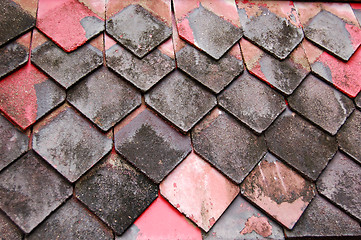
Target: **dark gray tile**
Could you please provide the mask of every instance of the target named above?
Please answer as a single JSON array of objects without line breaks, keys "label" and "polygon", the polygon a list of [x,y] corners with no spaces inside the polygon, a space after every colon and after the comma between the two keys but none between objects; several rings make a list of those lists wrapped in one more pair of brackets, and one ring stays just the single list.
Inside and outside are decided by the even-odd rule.
[{"label": "dark gray tile", "polygon": [[22,240],[22,233],[18,228],[4,213],[0,212],[0,239],[5,240]]},{"label": "dark gray tile", "polygon": [[24,46],[14,41],[5,45],[0,48],[0,78],[23,65],[28,61],[28,49]]},{"label": "dark gray tile", "polygon": [[361,109],[361,92],[360,92],[355,99],[356,106],[360,109]]}]

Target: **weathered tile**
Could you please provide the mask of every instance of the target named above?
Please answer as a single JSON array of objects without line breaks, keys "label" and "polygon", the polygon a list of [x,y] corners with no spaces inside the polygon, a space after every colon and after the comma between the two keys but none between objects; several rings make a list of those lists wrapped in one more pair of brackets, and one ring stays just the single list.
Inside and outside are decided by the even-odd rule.
[{"label": "weathered tile", "polygon": [[219,105],[224,108],[248,126],[258,133],[260,133],[267,129],[277,117],[286,107],[285,101],[281,95],[245,71],[240,77],[229,85],[229,87],[218,96]]},{"label": "weathered tile", "polygon": [[139,169],[156,183],[160,183],[191,151],[191,145],[190,138],[179,133],[161,119],[148,110],[144,110],[128,124],[120,129],[116,129],[115,138],[115,149],[127,160]]},{"label": "weathered tile", "polygon": [[238,184],[242,182],[243,180],[260,160],[266,152],[266,145],[263,138],[257,136],[226,113],[217,109],[216,109],[194,128],[192,132],[192,141],[195,151],[202,156],[208,161],[232,180]]},{"label": "weathered tile", "polygon": [[4,213],[0,212],[0,239],[5,240],[21,240],[22,238],[22,233],[15,224],[11,222],[11,221]]},{"label": "weathered tile", "polygon": [[280,60],[268,54],[247,40],[243,38],[240,43],[246,66],[249,72],[276,88],[283,93],[287,95],[291,94],[308,74],[311,69],[304,51],[301,45],[295,48],[286,59]]},{"label": "weathered tile", "polygon": [[359,93],[357,97],[355,99],[356,106],[361,109],[361,93]]},{"label": "weathered tile", "polygon": [[361,228],[358,222],[353,219],[352,218],[319,195],[316,195],[305,211],[292,231],[286,230],[285,233],[288,238],[297,238],[306,237],[310,238],[323,237],[340,237],[361,236]]},{"label": "weathered tile", "polygon": [[122,234],[134,221],[156,198],[158,194],[158,187],[142,174],[137,171],[112,150],[112,152],[103,163],[94,168],[88,173],[76,184],[75,191],[76,197],[89,207],[90,210],[92,211],[111,227],[117,234]]},{"label": "weathered tile", "polygon": [[44,163],[42,161],[36,154],[31,151],[22,157],[8,168],[3,171],[0,175],[0,198],[2,199],[0,202],[0,206],[6,213],[24,232],[28,233],[41,222],[67,198],[72,194],[72,187],[52,169]]},{"label": "weathered tile", "polygon": [[189,1],[175,0],[173,1],[177,26],[180,37],[184,39],[191,44],[205,52],[213,58],[218,60],[243,36],[241,31],[235,3],[231,1],[218,1],[214,2],[201,0],[191,0]]},{"label": "weathered tile", "polygon": [[340,127],[345,122],[347,117],[351,114],[354,109],[354,106],[352,100],[319,79],[312,75],[309,75],[291,96],[287,99],[290,107],[317,125],[331,134],[335,135]]},{"label": "weathered tile", "polygon": [[76,200],[74,199],[70,199],[62,206],[58,209],[45,221],[28,236],[27,236],[26,240],[49,239],[87,239],[92,240],[105,239],[103,240],[109,239],[110,240],[114,238],[112,232],[91,213]]},{"label": "weathered tile", "polygon": [[350,3],[350,5],[357,20],[358,20],[359,24],[361,23],[361,4],[359,3]]},{"label": "weathered tile", "polygon": [[319,192],[340,207],[355,217],[360,221],[361,219],[361,187],[360,183],[361,175],[361,166],[355,162],[344,155],[338,152],[328,165],[325,171],[321,175],[316,184]]},{"label": "weathered tile", "polygon": [[298,15],[294,7],[293,2],[287,1],[277,1],[273,2],[267,1],[237,1],[238,12],[241,24],[243,28],[245,37],[260,47],[279,59],[285,59],[294,50],[304,37],[302,29],[299,23]]},{"label": "weathered tile", "polygon": [[207,233],[237,195],[239,191],[239,187],[235,185],[227,179],[210,165],[195,154],[191,153],[160,185],[160,192],[171,204],[184,214],[196,224]]},{"label": "weathered tile", "polygon": [[127,115],[141,104],[141,95],[129,84],[104,67],[93,73],[69,90],[67,98],[69,102],[87,117],[95,124],[104,131],[108,131],[113,126]]},{"label": "weathered tile", "polygon": [[[71,52],[104,30],[104,21],[87,6],[82,1],[74,0],[63,0],[57,1],[39,0],[37,20],[37,28],[45,34],[66,52]],[[102,4],[105,4],[104,0]]]},{"label": "weathered tile", "polygon": [[71,182],[75,181],[112,149],[112,141],[111,136],[104,135],[73,110],[70,106],[65,105],[58,109],[41,122],[34,126],[34,131],[32,143],[34,150]]},{"label": "weathered tile", "polygon": [[295,5],[299,14],[300,21],[304,28],[305,37],[314,43],[319,46],[345,61],[348,61],[351,56],[361,43],[361,30],[356,18],[349,4],[345,3],[341,4],[337,3],[296,3]]},{"label": "weathered tile", "polygon": [[352,115],[348,118],[346,122],[342,127],[337,135],[337,139],[341,150],[345,152],[356,160],[361,163],[361,147],[360,149],[361,143],[361,112],[357,110],[355,110]]},{"label": "weathered tile", "polygon": [[255,239],[276,239],[280,240],[285,238],[281,227],[273,221],[267,218],[266,216],[240,196],[237,196],[236,198],[208,233],[204,234],[203,238],[204,240],[229,239],[241,240],[248,239],[252,240]]},{"label": "weathered tile", "polygon": [[[1,21],[0,26],[0,46],[4,44],[10,40],[15,38],[35,26],[35,17],[30,14],[19,4],[15,3],[15,1],[7,0],[2,0],[0,3],[0,17]],[[32,4],[36,5],[36,1]]]},{"label": "weathered tile", "polygon": [[241,194],[247,198],[274,218],[288,229],[292,229],[312,199],[315,194],[315,187],[312,183],[305,180],[297,173],[269,153],[268,153],[258,165],[242,183],[241,186]]},{"label": "weathered tile", "polygon": [[12,121],[13,121],[23,129],[25,129],[31,125],[65,100],[65,91],[30,63],[0,81],[0,109],[8,115]]},{"label": "weathered tile", "polygon": [[199,86],[192,80],[187,77],[179,71],[175,71],[168,76],[154,88],[145,95],[145,102],[183,131],[186,132],[190,130],[200,119],[216,105],[216,98],[213,94]]},{"label": "weathered tile", "polygon": [[335,138],[325,133],[293,112],[286,110],[265,133],[265,138],[268,146],[271,152],[287,162],[289,164],[312,180],[316,180],[319,175],[326,166],[329,161],[337,151],[337,144]]},{"label": "weathered tile", "polygon": [[163,197],[159,196],[149,207],[134,223],[122,236],[116,238],[116,240],[130,240],[137,239],[141,240],[152,239],[184,239],[201,240],[202,238],[201,231],[191,223],[178,211],[171,206]]}]

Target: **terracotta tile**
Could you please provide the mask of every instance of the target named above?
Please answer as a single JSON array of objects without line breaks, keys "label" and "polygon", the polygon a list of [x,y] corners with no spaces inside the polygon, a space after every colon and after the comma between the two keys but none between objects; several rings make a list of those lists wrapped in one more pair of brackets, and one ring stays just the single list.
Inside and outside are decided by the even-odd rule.
[{"label": "terracotta tile", "polygon": [[179,212],[175,209],[163,198],[160,195],[149,207],[134,223],[122,236],[116,238],[116,240],[131,240],[136,239],[140,240],[155,239],[184,239],[201,240],[202,238],[201,231],[190,222]]},{"label": "terracotta tile", "polygon": [[67,198],[72,194],[72,186],[62,178],[52,169],[41,160],[32,150],[22,157],[8,168],[1,172],[0,177],[0,196],[2,200],[0,202],[0,207],[24,232],[28,233],[33,229],[41,222]]},{"label": "terracotta tile", "polygon": [[89,123],[71,108],[67,105],[64,105],[58,109],[41,122],[34,126],[34,133],[32,141],[33,149],[71,182],[75,181],[88,170],[106,154],[111,150],[112,144],[111,136],[103,134]]},{"label": "terracotta tile", "polygon": [[0,212],[0,239],[4,239],[5,240],[9,239],[15,240],[19,240],[23,239],[22,234],[22,233],[18,228],[4,213]]},{"label": "terracotta tile", "polygon": [[276,118],[286,107],[285,101],[281,95],[251,75],[247,72],[244,72],[240,77],[229,85],[229,87],[218,96],[219,105],[228,111],[256,132],[261,133],[269,127]]},{"label": "terracotta tile", "polygon": [[191,153],[160,185],[160,192],[171,204],[184,214],[196,224],[205,231],[208,232],[214,224],[230,204],[237,195],[239,191],[239,187],[235,185],[225,178],[224,176],[195,154]]},{"label": "terracotta tile", "polygon": [[232,180],[237,183],[241,183],[244,179],[260,160],[266,152],[266,145],[263,138],[257,136],[226,113],[216,108],[216,109],[196,126],[192,132],[192,139],[194,150],[208,161]]},{"label": "terracotta tile", "polygon": [[75,191],[76,197],[80,199],[92,211],[111,227],[117,234],[122,234],[134,221],[156,198],[158,194],[158,187],[142,174],[137,171],[117,154],[114,151],[99,165],[95,167],[76,184]]},{"label": "terracotta tile", "polygon": [[312,199],[315,194],[315,188],[313,184],[307,181],[272,155],[269,152],[258,165],[242,183],[241,186],[241,194],[247,198],[274,218],[288,229],[292,229]]}]

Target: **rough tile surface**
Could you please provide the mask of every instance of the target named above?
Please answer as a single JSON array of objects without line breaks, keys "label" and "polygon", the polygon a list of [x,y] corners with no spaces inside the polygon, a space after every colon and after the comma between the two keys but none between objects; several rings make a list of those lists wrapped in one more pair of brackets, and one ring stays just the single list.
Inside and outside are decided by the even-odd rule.
[{"label": "rough tile surface", "polygon": [[360,221],[361,219],[361,187],[360,183],[361,175],[361,166],[341,153],[337,153],[320,177],[317,182],[317,187],[320,193],[329,199],[340,207],[348,212],[355,217]]},{"label": "rough tile surface", "polygon": [[207,233],[237,195],[239,191],[239,187],[235,185],[225,178],[224,176],[195,154],[191,153],[160,185],[160,192],[171,204],[184,214],[196,224]]},{"label": "rough tile surface", "polygon": [[158,194],[158,187],[142,174],[137,171],[130,165],[114,152],[111,153],[101,165],[94,168],[76,184],[75,192],[76,196],[84,203],[98,216],[111,227],[118,234],[122,234],[134,221],[156,198]]},{"label": "rough tile surface", "polygon": [[335,135],[340,127],[345,122],[347,117],[351,114],[354,109],[354,106],[352,100],[314,76],[313,75],[309,75],[294,93],[294,94],[287,99],[290,107],[329,133]]},{"label": "rough tile surface", "polygon": [[286,105],[282,96],[278,93],[266,85],[262,83],[257,79],[246,72],[245,72],[223,92],[219,95],[218,99],[219,105],[224,108],[259,134],[260,133],[267,129],[280,113],[285,109]]},{"label": "rough tile surface", "polygon": [[288,110],[286,110],[265,133],[265,138],[270,151],[282,159],[312,180],[316,180],[319,175],[336,152],[337,148],[336,139],[317,128],[296,114]]},{"label": "rough tile surface", "polygon": [[161,119],[148,110],[145,110],[141,113],[129,123],[118,131],[115,135],[115,147],[118,152],[155,182],[159,183],[191,152],[191,147],[190,138],[179,133]]},{"label": "rough tile surface", "polygon": [[112,141],[110,137],[103,134],[95,128],[70,107],[63,107],[55,112],[42,122],[34,127],[34,133],[32,143],[34,150],[71,182],[75,181],[111,150],[112,145]]},{"label": "rough tile surface", "polygon": [[216,97],[208,91],[199,86],[193,81],[178,71],[175,71],[145,95],[145,102],[184,132],[188,131],[208,112],[216,105]]},{"label": "rough tile surface", "polygon": [[226,113],[217,109],[216,109],[200,123],[196,126],[192,132],[192,139],[194,150],[208,161],[232,180],[238,184],[242,182],[243,180],[260,160],[266,152],[266,145],[263,138],[257,136]]},{"label": "rough tile surface", "polygon": [[358,95],[355,99],[356,106],[360,109],[361,109],[361,93],[359,94]]},{"label": "rough tile surface", "polygon": [[0,207],[24,232],[28,233],[48,216],[53,211],[68,197],[72,194],[72,186],[68,183],[51,169],[37,156],[33,152],[29,152],[0,174]]},{"label": "rough tile surface", "polygon": [[272,155],[269,152],[258,165],[242,183],[241,186],[241,193],[244,196],[273,217],[288,229],[292,229],[312,199],[315,194],[315,188],[313,184],[307,181]]},{"label": "rough tile surface", "polygon": [[7,240],[21,240],[22,238],[22,233],[14,223],[2,212],[0,212],[0,239]]}]

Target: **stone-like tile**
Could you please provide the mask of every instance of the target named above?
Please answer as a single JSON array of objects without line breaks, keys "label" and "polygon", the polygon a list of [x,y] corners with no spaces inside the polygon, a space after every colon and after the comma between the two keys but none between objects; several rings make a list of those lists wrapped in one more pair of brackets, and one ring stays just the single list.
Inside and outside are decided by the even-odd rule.
[{"label": "stone-like tile", "polygon": [[260,160],[266,152],[266,145],[263,138],[257,136],[226,113],[217,109],[216,109],[197,125],[192,132],[192,139],[194,150],[208,161],[232,180],[237,183],[241,183],[244,179]]},{"label": "stone-like tile", "polygon": [[361,228],[358,222],[353,219],[352,218],[319,195],[317,195],[312,201],[307,208],[292,231],[285,230],[286,237],[295,238],[300,238],[305,237],[309,238],[324,237],[340,237],[361,236]]},{"label": "stone-like tile", "polygon": [[325,133],[293,112],[286,110],[265,133],[265,138],[268,146],[272,153],[278,156],[303,174],[315,181],[319,175],[326,166],[329,161],[337,151],[337,144],[335,138]]},{"label": "stone-like tile", "polygon": [[240,43],[246,66],[249,72],[271,85],[286,95],[290,95],[298,86],[306,76],[307,76],[311,69],[304,51],[300,44],[286,59],[280,60],[268,54],[247,40],[243,38]]},{"label": "stone-like tile", "polygon": [[304,37],[302,29],[299,23],[298,15],[292,2],[288,1],[277,1],[273,2],[267,1],[238,1],[237,4],[240,21],[243,28],[245,37],[260,47],[279,59],[285,59],[294,50]]},{"label": "stone-like tile", "polygon": [[336,3],[295,3],[295,5],[299,14],[300,21],[304,28],[305,35],[309,40],[345,61],[348,61],[351,56],[361,43],[361,30],[357,20],[349,4],[347,3],[340,4]]},{"label": "stone-like tile", "polygon": [[309,75],[291,96],[287,99],[291,108],[305,117],[331,134],[335,135],[340,127],[345,122],[347,117],[351,114],[354,109],[354,106],[352,100],[322,81],[318,79],[313,75]]},{"label": "stone-like tile", "polygon": [[70,107],[65,105],[54,112],[41,122],[34,126],[34,133],[32,143],[34,150],[71,182],[75,181],[112,149],[112,141],[111,137],[103,134],[78,114]]},{"label": "stone-like tile", "polygon": [[239,191],[239,187],[235,185],[216,170],[209,164],[193,153],[191,153],[160,185],[160,192],[171,204],[184,214],[196,224],[207,233],[237,195]]},{"label": "stone-like tile", "polygon": [[273,217],[288,229],[292,229],[312,199],[315,194],[315,187],[312,183],[305,180],[300,175],[280,161],[275,157],[269,153],[268,153],[258,165],[242,183],[241,186],[241,193],[244,196]]},{"label": "stone-like tile", "polygon": [[216,97],[210,92],[197,85],[195,82],[187,77],[179,71],[175,71],[168,76],[153,89],[145,95],[145,99],[146,103],[183,131],[187,132],[206,114],[216,105]]},{"label": "stone-like tile", "polygon": [[159,196],[149,207],[134,223],[121,237],[117,237],[116,240],[132,240],[136,239],[140,240],[153,239],[185,239],[200,240],[202,239],[201,230],[188,221],[184,216],[166,201],[163,197]]},{"label": "stone-like tile", "polygon": [[357,97],[355,99],[356,106],[360,109],[361,109],[361,93],[359,93]]},{"label": "stone-like tile", "polygon": [[88,206],[91,211],[92,211],[111,227],[119,235],[123,233],[134,221],[156,198],[158,194],[158,187],[142,174],[137,171],[128,163],[113,151],[102,164],[95,167],[76,184],[75,191],[76,197]]},{"label": "stone-like tile", "polygon": [[99,239],[110,240],[114,238],[112,232],[91,213],[85,208],[76,200],[70,199],[62,206],[58,209],[45,221],[28,236],[27,236],[26,240],[49,239],[61,239],[74,240],[78,239],[99,240]]},{"label": "stone-like tile", "polygon": [[267,129],[277,117],[286,107],[285,101],[280,94],[245,71],[240,77],[229,85],[229,87],[218,96],[219,105],[221,106],[258,133],[260,133]]},{"label": "stone-like tile", "polygon": [[21,240],[22,238],[22,233],[15,224],[11,222],[11,221],[4,213],[0,212],[0,239],[5,240]]},{"label": "stone-like tile", "polygon": [[252,240],[257,239],[277,239],[279,240],[284,239],[283,229],[277,224],[266,216],[240,196],[237,196],[236,198],[228,208],[217,222],[208,233],[204,234],[204,240],[213,240],[230,239],[241,240],[248,239]]},{"label": "stone-like tile", "polygon": [[[80,1],[76,0],[63,0],[57,1],[39,0],[37,20],[37,28],[45,34],[66,52],[70,52],[76,49],[90,39],[97,35],[104,30],[104,21],[87,6]],[[105,7],[105,2],[103,2],[103,3]]]},{"label": "stone-like tile", "polygon": [[[20,5],[10,0],[2,0],[0,3],[0,17],[1,21],[0,26],[0,46],[4,44],[10,40],[15,38],[35,26],[35,18]],[[37,1],[34,1],[35,6]]]},{"label": "stone-like tile", "polygon": [[113,73],[104,67],[93,73],[69,90],[67,98],[69,102],[87,117],[95,124],[104,131],[108,131],[113,126],[141,104],[141,96],[136,89]]},{"label": "stone-like tile", "polygon": [[337,135],[337,139],[341,150],[345,152],[356,160],[361,163],[361,150],[360,145],[361,147],[361,112],[357,110],[356,109],[353,113],[342,127]]},{"label": "stone-like tile", "polygon": [[215,2],[196,0],[192,0],[184,2],[183,0],[175,0],[173,1],[177,26],[180,37],[202,50],[215,59],[220,59],[242,36],[242,31],[240,27],[236,7],[234,2],[224,0]]},{"label": "stone-like tile", "polygon": [[0,109],[4,112],[17,124],[23,129],[25,129],[31,125],[65,100],[66,95],[64,90],[35,67],[31,64],[28,64],[0,81]]},{"label": "stone-like tile", "polygon": [[156,183],[160,183],[190,152],[192,150],[191,145],[190,138],[179,133],[161,119],[148,110],[144,110],[128,124],[115,133],[115,149],[127,160],[139,169]]},{"label": "stone-like tile", "polygon": [[24,232],[28,233],[40,223],[68,197],[72,194],[72,187],[52,169],[44,163],[42,161],[35,153],[29,152],[0,174],[0,206],[6,213]]},{"label": "stone-like tile", "polygon": [[361,187],[360,183],[361,175],[361,166],[346,156],[338,152],[328,165],[325,171],[321,175],[317,182],[317,187],[320,193],[329,199],[337,205],[348,212],[355,217],[360,221],[361,219]]}]

